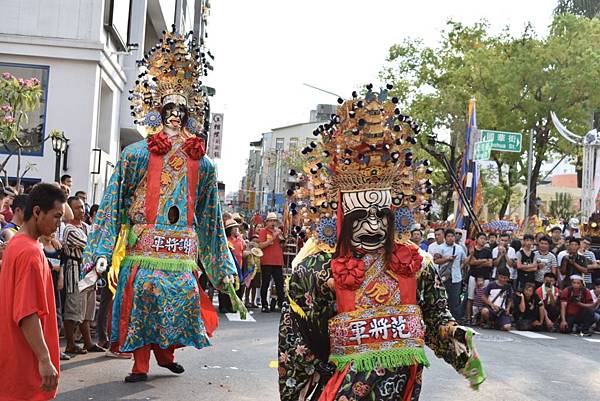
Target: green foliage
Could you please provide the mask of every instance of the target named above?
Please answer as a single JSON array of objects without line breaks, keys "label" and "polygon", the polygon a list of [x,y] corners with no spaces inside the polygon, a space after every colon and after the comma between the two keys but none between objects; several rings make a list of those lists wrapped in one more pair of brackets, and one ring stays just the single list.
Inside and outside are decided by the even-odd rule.
[{"label": "green foliage", "polygon": [[21,146],[19,135],[23,128],[22,123],[27,122],[27,114],[39,107],[42,94],[41,87],[38,78],[33,78],[25,80],[14,76],[9,73],[3,73],[0,78],[0,142],[7,143],[16,142],[18,146]]},{"label": "green foliage", "polygon": [[600,14],[600,0],[559,0],[557,6],[554,11],[555,15],[558,15],[568,13],[583,16],[590,18],[598,17]]},{"label": "green foliage", "polygon": [[[492,158],[497,166],[499,182],[508,193],[502,199],[504,209],[509,205],[513,189],[517,183],[525,183],[527,172],[526,159],[530,131],[534,130],[533,181],[532,198],[536,196],[535,189],[543,163],[563,154],[575,155],[575,148],[556,132],[550,120],[550,112],[554,111],[575,132],[587,132],[592,112],[600,105],[600,93],[594,84],[600,81],[600,20],[583,18],[568,14],[554,18],[548,37],[539,39],[529,26],[516,38],[506,31],[492,36],[485,21],[469,26],[449,21],[437,48],[425,47],[420,40],[407,40],[391,47],[387,64],[381,74],[382,80],[393,83],[404,112],[419,120],[423,129],[417,145],[433,159],[434,168],[443,169],[441,163],[443,153],[454,169],[458,171],[464,147],[468,100],[475,97],[477,103],[477,124],[479,128],[502,130],[523,133],[523,154],[492,152]],[[433,179],[437,187],[450,181],[448,172]],[[448,194],[438,190],[438,203],[447,204]],[[428,135],[441,138],[443,134],[450,140],[438,140],[434,147]]]},{"label": "green foliage", "polygon": [[573,208],[573,199],[570,193],[555,193],[555,198],[551,200],[550,205],[550,213],[553,217],[557,219],[562,218],[566,221],[575,215],[575,212]]}]

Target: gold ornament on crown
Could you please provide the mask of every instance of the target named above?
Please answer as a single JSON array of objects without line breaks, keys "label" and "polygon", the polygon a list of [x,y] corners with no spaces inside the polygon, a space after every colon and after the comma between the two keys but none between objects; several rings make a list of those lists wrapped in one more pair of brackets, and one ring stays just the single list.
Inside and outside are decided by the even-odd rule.
[{"label": "gold ornament on crown", "polygon": [[392,195],[392,210],[408,208],[418,222],[431,208],[430,199],[432,192],[432,184],[428,177],[432,171],[427,160],[419,161],[414,159],[414,147],[420,129],[417,123],[399,110],[397,97],[389,97],[390,85],[378,92],[372,91],[372,85],[367,85],[365,96],[360,98],[354,91],[350,100],[339,99],[340,106],[329,122],[318,127],[313,133],[322,140],[311,142],[302,152],[307,159],[302,180],[307,183],[294,191],[289,191],[297,232],[301,227],[310,234],[315,234],[321,218],[335,218],[341,193],[354,191],[377,190],[389,190]]},{"label": "gold ornament on crown", "polygon": [[203,127],[206,109],[205,98],[200,79],[207,71],[207,63],[204,53],[192,38],[191,32],[186,35],[173,32],[163,32],[163,36],[160,40],[138,63],[140,70],[134,89],[130,91],[131,113],[136,124],[145,125],[150,135],[161,130],[160,113],[163,106],[169,103],[186,106],[193,123],[196,127]]}]

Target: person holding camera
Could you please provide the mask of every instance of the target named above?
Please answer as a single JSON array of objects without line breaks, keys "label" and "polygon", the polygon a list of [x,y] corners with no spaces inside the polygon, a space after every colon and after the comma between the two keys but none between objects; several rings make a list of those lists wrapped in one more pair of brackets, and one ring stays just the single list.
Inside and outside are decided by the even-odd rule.
[{"label": "person holding camera", "polygon": [[568,241],[567,251],[567,255],[561,259],[560,267],[560,271],[564,278],[563,281],[563,288],[569,287],[570,277],[574,275],[582,276],[588,272],[587,268],[588,262],[586,258],[579,253],[580,245],[580,241],[578,238],[570,237]]},{"label": "person holding camera", "polygon": [[497,277],[496,281],[490,282],[484,292],[485,296],[483,299],[485,305],[481,311],[482,322],[504,331],[511,331],[511,318],[508,312],[511,306],[512,292],[512,287],[509,282],[510,273],[506,267],[502,267],[497,270]]},{"label": "person holding camera", "polygon": [[513,314],[515,325],[518,330],[527,331],[531,330],[536,331],[540,330],[545,320],[545,316],[544,305],[542,301],[535,292],[535,285],[531,282],[525,282],[522,292],[520,291],[516,292],[513,301]]},{"label": "person holding camera", "polygon": [[575,329],[582,335],[591,336],[592,333],[590,329],[594,321],[594,309],[595,305],[591,293],[584,285],[583,277],[574,273],[570,278],[571,285],[561,291],[561,314],[560,331],[564,333],[570,333]]}]

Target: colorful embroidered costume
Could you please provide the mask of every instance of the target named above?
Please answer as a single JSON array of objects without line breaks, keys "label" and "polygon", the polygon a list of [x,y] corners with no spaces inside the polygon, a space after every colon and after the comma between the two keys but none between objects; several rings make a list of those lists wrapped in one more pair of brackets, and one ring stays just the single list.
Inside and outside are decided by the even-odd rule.
[{"label": "colorful embroidered costume", "polygon": [[[296,217],[296,232],[307,232],[310,237],[293,263],[293,272],[289,282],[289,302],[282,314],[279,339],[279,377],[280,393],[282,401],[313,400],[327,401],[372,400],[419,400],[423,367],[429,365],[423,349],[426,345],[468,379],[474,389],[486,378],[472,343],[473,331],[457,325],[448,310],[445,291],[430,257],[416,245],[402,238],[419,211],[427,212],[431,184],[425,175],[431,172],[426,163],[413,161],[411,149],[418,127],[395,106],[398,100],[387,101],[389,87],[377,94],[367,85],[367,95],[360,100],[355,92],[352,99],[342,103],[331,122],[314,131],[324,139],[320,144],[313,143],[303,151],[310,158],[305,170],[311,185],[297,192],[290,207]],[[298,204],[311,202],[301,209]],[[313,149],[320,156],[312,156]]]},{"label": "colorful embroidered costume", "polygon": [[[97,214],[83,261],[90,270],[99,258],[106,258],[110,266],[109,283],[116,286],[112,318],[111,343],[118,345],[120,351],[139,351],[133,373],[146,374],[150,347],[167,362],[161,364],[173,364],[172,352],[175,347],[190,346],[201,348],[209,345],[207,334],[213,330],[216,321],[211,302],[201,298],[204,294],[198,287],[195,273],[200,261],[208,278],[217,289],[228,290],[222,279],[237,274],[223,229],[214,165],[204,154],[204,140],[193,130],[205,112],[196,82],[201,63],[189,54],[185,37],[168,32],[151,56],[132,97],[132,109],[145,118],[138,119],[153,131],[148,138],[126,147],[122,153]],[[178,127],[187,119],[187,128]],[[201,316],[209,318],[208,324]]]}]

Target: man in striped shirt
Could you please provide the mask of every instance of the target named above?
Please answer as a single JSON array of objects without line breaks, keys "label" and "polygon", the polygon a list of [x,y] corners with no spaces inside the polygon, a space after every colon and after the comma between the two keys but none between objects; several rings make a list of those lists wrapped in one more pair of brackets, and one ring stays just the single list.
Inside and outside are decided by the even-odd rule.
[{"label": "man in striped shirt", "polygon": [[[65,227],[63,237],[64,253],[66,257],[64,272],[64,286],[66,293],[63,318],[67,344],[65,350],[66,354],[85,354],[89,352],[104,352],[105,350],[92,342],[90,332],[90,322],[94,320],[96,291],[95,286],[80,292],[78,288],[82,266],[82,255],[87,242],[89,227],[83,220],[85,216],[84,202],[79,197],[70,197],[67,201],[73,213],[73,218]],[[77,346],[74,340],[74,333],[77,325],[80,329],[84,343],[84,348]]]},{"label": "man in striped shirt", "polygon": [[588,263],[587,268],[588,272],[583,274],[584,283],[587,288],[591,290],[593,289],[593,281],[592,276],[594,271],[599,268],[599,264],[594,253],[590,249],[591,244],[591,240],[589,237],[585,237],[581,244],[580,253],[587,259]]}]

